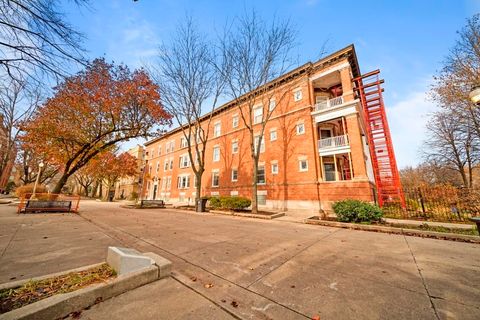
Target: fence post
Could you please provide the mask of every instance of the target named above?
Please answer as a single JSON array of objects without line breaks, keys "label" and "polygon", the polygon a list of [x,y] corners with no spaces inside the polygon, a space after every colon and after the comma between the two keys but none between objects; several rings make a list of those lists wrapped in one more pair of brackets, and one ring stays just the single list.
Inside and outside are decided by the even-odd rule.
[{"label": "fence post", "polygon": [[422,212],[425,217],[426,215],[426,214],[424,202],[423,195],[420,187],[418,187],[419,197],[420,199],[420,203],[422,208]]}]

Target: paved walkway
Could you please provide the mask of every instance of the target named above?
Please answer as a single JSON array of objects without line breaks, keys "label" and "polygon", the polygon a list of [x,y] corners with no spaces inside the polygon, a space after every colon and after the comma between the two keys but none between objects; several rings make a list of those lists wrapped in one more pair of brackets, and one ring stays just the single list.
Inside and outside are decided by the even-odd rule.
[{"label": "paved walkway", "polygon": [[236,319],[310,319],[318,314],[323,319],[477,319],[480,315],[480,245],[308,225],[280,221],[271,221],[206,214],[186,213],[178,210],[158,209],[131,210],[119,208],[118,204],[81,201],[81,216],[50,214],[16,216],[12,207],[0,206],[0,282],[55,272],[103,260],[107,245],[131,246],[143,252],[153,251],[169,259],[175,264],[172,277],[164,281],[142,287],[96,306],[82,313],[82,319],[128,319],[184,318],[187,314],[195,318]]}]

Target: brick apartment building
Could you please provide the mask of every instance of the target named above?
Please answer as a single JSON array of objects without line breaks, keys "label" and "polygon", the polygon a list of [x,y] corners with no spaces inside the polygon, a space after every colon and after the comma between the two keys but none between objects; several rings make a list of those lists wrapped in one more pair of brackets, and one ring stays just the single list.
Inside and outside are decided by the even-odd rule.
[{"label": "brick apartment building", "polygon": [[[308,63],[272,81],[282,81],[282,90],[288,94],[278,103],[273,98],[268,105],[260,105],[254,109],[254,116],[262,117],[267,108],[275,108],[271,118],[266,125],[260,158],[258,197],[259,208],[290,210],[304,214],[318,213],[321,209],[329,211],[333,202],[341,199],[352,198],[375,202],[375,178],[369,149],[365,117],[360,98],[355,89],[353,79],[361,76],[353,44],[314,63]],[[206,154],[206,168],[202,181],[202,195],[235,195],[251,197],[253,167],[249,146],[249,132],[245,129],[237,107],[230,101],[214,111]],[[146,170],[143,199],[162,199],[171,203],[186,203],[193,204],[195,195],[193,172],[190,167],[186,142],[180,129],[175,129],[146,143]]]}]

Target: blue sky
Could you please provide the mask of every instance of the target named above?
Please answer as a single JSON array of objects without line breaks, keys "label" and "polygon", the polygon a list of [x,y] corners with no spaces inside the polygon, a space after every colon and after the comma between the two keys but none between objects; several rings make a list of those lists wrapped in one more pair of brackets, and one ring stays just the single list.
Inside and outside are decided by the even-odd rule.
[{"label": "blue sky", "polygon": [[290,19],[298,31],[296,55],[300,64],[318,59],[320,50],[326,40],[329,51],[335,51],[352,43],[356,46],[361,72],[366,72],[379,68],[385,81],[385,101],[399,168],[418,163],[420,159],[419,150],[425,137],[424,127],[427,115],[436,108],[426,97],[435,72],[441,68],[441,63],[456,39],[456,32],[465,24],[465,19],[480,11],[480,0],[425,1],[379,1],[271,0],[267,1],[201,0],[194,1],[178,0],[103,0],[91,2],[91,9],[81,9],[68,5],[64,8],[70,22],[86,35],[85,45],[90,58],[102,56],[109,60],[125,63],[132,67],[138,67],[154,58],[159,42],[168,40],[175,27],[187,14],[192,15],[202,30],[213,37],[217,31],[222,29],[226,21],[253,8],[266,20],[275,15],[280,18]]}]

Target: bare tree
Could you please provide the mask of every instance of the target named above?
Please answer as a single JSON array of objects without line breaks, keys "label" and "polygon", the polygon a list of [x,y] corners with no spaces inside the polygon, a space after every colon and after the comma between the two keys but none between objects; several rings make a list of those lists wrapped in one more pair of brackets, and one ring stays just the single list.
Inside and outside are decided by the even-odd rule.
[{"label": "bare tree", "polygon": [[[187,17],[184,23],[178,26],[169,44],[161,46],[158,57],[158,63],[150,68],[152,73],[160,88],[162,103],[168,112],[173,115],[182,132],[188,154],[190,164],[195,176],[195,202],[199,211],[198,203],[201,196],[202,177],[205,170],[205,153],[210,132],[210,126],[224,83],[220,74],[216,69],[215,52],[204,35],[200,33],[191,18]],[[207,111],[211,111],[208,115],[204,116]]]},{"label": "bare tree", "polygon": [[471,128],[465,128],[464,124],[454,113],[446,111],[441,111],[433,114],[427,125],[429,136],[424,146],[424,156],[427,161],[443,165],[444,167],[457,172],[460,174],[464,186],[469,187],[473,187],[473,168],[480,162],[479,143],[477,137],[472,134]]},{"label": "bare tree", "polygon": [[[0,0],[0,75],[7,78],[18,80],[24,80],[30,78],[38,80],[43,73],[59,77],[63,77],[68,74],[69,62],[84,64],[83,51],[80,46],[83,36],[66,22],[63,14],[59,11],[60,5],[60,0]],[[89,0],[71,0],[79,5],[86,4]]]},{"label": "bare tree", "polygon": [[281,76],[292,66],[291,59],[291,51],[294,47],[295,31],[289,21],[280,21],[275,18],[270,24],[263,21],[254,11],[236,19],[232,27],[226,31],[222,38],[221,43],[222,58],[225,64],[221,69],[226,80],[226,91],[238,108],[242,121],[249,133],[251,156],[253,163],[252,192],[252,212],[256,213],[258,209],[257,193],[258,185],[258,165],[263,143],[265,127],[276,107],[285,98],[287,90],[281,87],[285,85],[282,81],[270,82],[274,79]]},{"label": "bare tree", "polygon": [[431,92],[433,100],[446,109],[458,114],[458,118],[469,122],[469,127],[474,131],[470,132],[480,138],[480,109],[469,100],[469,94],[473,87],[480,85],[480,13],[468,19],[466,24],[458,33],[459,37],[447,56],[444,62],[444,66],[435,78],[435,82]]},{"label": "bare tree", "polygon": [[42,93],[38,87],[29,86],[25,81],[8,80],[0,83],[0,113],[1,127],[2,131],[0,135],[1,137],[0,146],[0,175],[3,175],[4,170],[7,170],[10,162],[14,161],[19,145],[20,127],[23,121],[28,121],[38,106],[42,97]]}]

